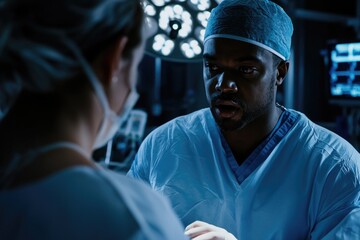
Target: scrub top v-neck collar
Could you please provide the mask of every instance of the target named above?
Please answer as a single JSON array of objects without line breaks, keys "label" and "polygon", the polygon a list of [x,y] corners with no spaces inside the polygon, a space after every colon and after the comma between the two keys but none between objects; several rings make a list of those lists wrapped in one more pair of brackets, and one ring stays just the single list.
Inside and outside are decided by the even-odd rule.
[{"label": "scrub top v-neck collar", "polygon": [[239,184],[242,184],[246,178],[252,174],[267,158],[273,150],[282,139],[289,131],[293,126],[299,118],[299,115],[284,109],[276,125],[272,131],[269,135],[250,155],[240,166],[234,156],[227,142],[220,129],[218,127],[219,134],[221,138],[221,142],[225,152],[227,161]]}]

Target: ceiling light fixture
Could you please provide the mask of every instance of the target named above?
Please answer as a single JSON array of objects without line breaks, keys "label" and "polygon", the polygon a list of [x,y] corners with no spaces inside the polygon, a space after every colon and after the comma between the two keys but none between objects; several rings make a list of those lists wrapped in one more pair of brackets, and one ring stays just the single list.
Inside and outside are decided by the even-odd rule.
[{"label": "ceiling light fixture", "polygon": [[146,16],[158,26],[157,31],[147,42],[146,53],[155,57],[159,57],[164,60],[179,62],[194,62],[202,60],[203,41],[205,30],[210,14],[211,9],[217,5],[219,1],[211,0],[143,0],[144,8]]}]

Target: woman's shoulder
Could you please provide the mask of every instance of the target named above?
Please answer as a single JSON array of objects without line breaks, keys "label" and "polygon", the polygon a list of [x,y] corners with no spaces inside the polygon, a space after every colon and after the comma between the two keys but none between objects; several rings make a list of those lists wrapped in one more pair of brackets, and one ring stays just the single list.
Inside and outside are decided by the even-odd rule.
[{"label": "woman's shoulder", "polygon": [[[83,226],[97,225],[94,229],[88,229],[87,232],[98,233],[101,229],[106,229],[107,234],[124,237],[133,234],[144,236],[147,240],[151,236],[157,236],[150,239],[165,239],[164,235],[170,234],[168,228],[179,236],[183,235],[181,225],[166,200],[144,183],[127,177],[123,174],[104,169],[95,169],[87,167],[72,167],[40,181],[6,192],[0,193],[0,201],[8,216],[14,216],[25,213],[38,217],[31,220],[33,224],[54,224],[54,222],[47,222],[47,219],[57,219],[56,223],[61,223],[64,231],[83,233]],[[6,220],[16,222],[15,218]],[[16,205],[16,209],[11,207]]]}]

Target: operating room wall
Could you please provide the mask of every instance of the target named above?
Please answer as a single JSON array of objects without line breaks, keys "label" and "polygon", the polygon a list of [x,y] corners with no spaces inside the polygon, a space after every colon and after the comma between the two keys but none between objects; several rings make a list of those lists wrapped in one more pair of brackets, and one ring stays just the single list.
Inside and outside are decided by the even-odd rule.
[{"label": "operating room wall", "polygon": [[296,84],[300,90],[296,96],[296,103],[294,107],[306,113],[312,120],[322,122],[332,122],[341,112],[341,106],[330,104],[329,101],[327,91],[328,77],[329,79],[328,71],[325,60],[328,42],[332,40],[354,40],[356,36],[353,29],[349,27],[343,26],[341,24],[299,20],[301,22],[296,24],[301,28],[300,32],[295,35],[302,34],[301,39],[295,40],[295,44],[297,44],[297,52],[295,49],[296,59],[294,67],[301,66],[294,71],[303,71],[302,73],[297,75]]},{"label": "operating room wall", "polygon": [[[323,55],[330,40],[350,40],[357,39],[357,30],[344,21],[338,21],[330,16],[357,17],[357,0],[351,0],[341,1],[337,0],[321,1],[300,0],[294,1],[279,0],[279,3],[286,9],[293,20],[295,29],[293,39],[293,45],[291,61],[291,76],[286,79],[283,87],[279,88],[279,101],[287,107],[302,111],[315,122],[340,134],[358,147],[355,141],[359,141],[359,136],[355,136],[355,140],[344,134],[344,127],[341,123],[341,118],[344,114],[344,108],[329,103],[326,90],[327,78],[327,71]],[[202,77],[202,62],[195,63],[173,62],[162,61],[160,78],[161,84],[157,92],[154,88],[156,75],[154,56],[145,55],[140,67],[140,75],[138,88],[141,95],[137,107],[145,110],[148,114],[147,133],[156,127],[176,117],[207,106]],[[161,104],[161,109],[153,110],[154,104]],[[308,10],[311,14],[306,13]]]},{"label": "operating room wall", "polygon": [[294,53],[293,60],[294,75],[293,102],[294,103],[292,107],[305,113],[311,119],[321,125],[337,133],[349,141],[360,151],[359,120],[350,116],[350,113],[359,113],[359,107],[352,107],[330,103],[328,90],[329,78],[328,69],[325,61],[328,53],[328,44],[332,42],[353,41],[359,41],[360,29],[356,27],[360,20],[359,16],[360,0],[341,1],[337,0],[331,0],[329,1],[298,1],[292,12],[295,30],[293,40],[293,49]]},{"label": "operating room wall", "polygon": [[[321,1],[304,1],[296,0],[297,5],[291,11],[295,29],[293,39],[294,60],[293,67],[296,73],[295,76],[294,108],[305,112],[315,121],[332,121],[334,116],[339,113],[340,107],[334,105],[330,105],[326,93],[326,85],[328,80],[327,70],[324,61],[324,56],[327,45],[331,41],[353,41],[358,38],[354,27],[348,25],[343,21],[334,19],[338,16],[345,17],[356,17],[356,9],[357,5],[355,0],[341,1],[337,0]],[[311,12],[313,14],[299,14],[299,9]]]},{"label": "operating room wall", "polygon": [[[207,106],[206,98],[203,84],[202,73],[202,62],[194,62],[190,63],[182,62],[172,62],[158,59],[161,63],[161,69],[157,71],[156,67],[156,58],[145,54],[139,68],[139,79],[137,88],[140,94],[140,98],[135,108],[143,109],[148,113],[147,133],[156,127],[174,118],[191,112],[203,108]],[[160,86],[155,82],[160,80]],[[160,72],[160,76],[155,75]]]}]

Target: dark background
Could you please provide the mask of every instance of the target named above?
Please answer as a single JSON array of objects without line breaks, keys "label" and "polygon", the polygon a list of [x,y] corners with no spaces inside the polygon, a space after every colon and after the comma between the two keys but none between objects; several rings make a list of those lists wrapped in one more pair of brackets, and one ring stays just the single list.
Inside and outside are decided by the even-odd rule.
[{"label": "dark background", "polygon": [[[357,40],[360,32],[357,26],[360,20],[360,0],[323,0],[319,1],[309,0],[273,0],[284,8],[293,20],[294,30],[290,72],[283,86],[279,91],[278,99],[285,107],[295,109],[304,113],[313,121],[329,129],[334,131],[348,140],[358,149],[359,135],[356,131],[356,127],[359,128],[359,121],[353,126],[349,126],[348,114],[359,111],[359,109],[345,106],[330,104],[327,91],[327,67],[324,61],[328,44],[332,41],[338,41]],[[176,117],[207,106],[202,79],[202,63],[190,63],[161,61],[161,75],[155,76],[155,58],[146,54],[140,66],[140,74],[138,87],[141,97],[136,107],[145,110],[148,114],[148,121],[145,135],[158,126]],[[161,80],[160,88],[155,87],[156,76]]]}]

